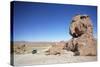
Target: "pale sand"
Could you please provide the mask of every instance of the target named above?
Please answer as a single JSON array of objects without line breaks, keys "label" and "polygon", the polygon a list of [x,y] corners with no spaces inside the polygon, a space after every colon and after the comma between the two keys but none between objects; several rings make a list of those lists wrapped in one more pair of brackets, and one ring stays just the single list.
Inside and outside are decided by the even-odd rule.
[{"label": "pale sand", "polygon": [[36,53],[38,54],[30,54],[18,55],[14,55],[14,65],[17,66],[31,65],[35,65],[46,64],[55,64],[68,63],[72,63],[83,62],[87,62],[96,61],[97,60],[97,56],[73,56],[65,54],[58,56],[60,55],[45,55],[41,53],[42,54]]}]

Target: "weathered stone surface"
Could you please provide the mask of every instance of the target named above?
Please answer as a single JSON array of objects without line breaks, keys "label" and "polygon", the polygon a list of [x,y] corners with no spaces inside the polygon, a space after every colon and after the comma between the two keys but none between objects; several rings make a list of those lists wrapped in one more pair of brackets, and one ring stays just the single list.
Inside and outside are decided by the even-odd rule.
[{"label": "weathered stone surface", "polygon": [[56,44],[51,46],[53,47],[49,48],[50,49],[46,51],[46,55],[56,55],[60,54],[58,55],[63,54],[64,51],[63,50],[65,46],[66,43],[62,41],[61,42],[55,43]]},{"label": "weathered stone surface", "polygon": [[88,56],[92,56],[97,55],[97,45],[96,40],[93,36],[93,27],[90,17],[87,15],[77,15],[73,17],[69,30],[70,34],[72,37],[72,39],[71,39],[65,43],[66,42],[62,42],[58,43],[50,48],[47,52],[48,55],[52,55],[63,54],[63,52],[64,50],[71,51],[75,54],[74,55]]},{"label": "weathered stone surface", "polygon": [[66,49],[74,52],[76,56],[77,55],[96,55],[97,53],[97,48],[96,41],[93,36],[93,27],[89,16],[85,15],[79,15],[75,16],[72,20],[72,22],[70,26],[70,33],[72,37],[72,39],[67,43],[66,44]]},{"label": "weathered stone surface", "polygon": [[70,27],[70,33],[73,38],[78,37],[87,32],[87,33],[91,33],[91,35],[93,31],[93,27],[89,16],[85,15],[75,15],[77,16],[73,17]]}]

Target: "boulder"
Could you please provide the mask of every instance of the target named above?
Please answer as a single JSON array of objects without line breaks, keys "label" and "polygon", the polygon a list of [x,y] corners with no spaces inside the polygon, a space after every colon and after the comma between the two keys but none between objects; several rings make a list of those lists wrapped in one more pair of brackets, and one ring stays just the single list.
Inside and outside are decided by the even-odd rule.
[{"label": "boulder", "polygon": [[64,50],[65,46],[66,43],[62,41],[60,42],[55,43],[55,45],[51,45],[53,46],[46,51],[46,55],[59,55],[63,53],[63,48]]},{"label": "boulder", "polygon": [[89,16],[85,15],[77,15],[74,17],[73,18],[71,22],[71,24],[69,30],[71,32],[69,32],[72,37],[74,38],[78,37],[87,32],[92,34],[93,30],[93,27]]},{"label": "boulder", "polygon": [[72,39],[67,42],[66,45],[66,50],[69,50],[75,53],[75,55],[83,55],[81,56],[85,55],[83,56],[92,55],[96,55],[97,53],[97,47],[96,43],[97,45],[95,38],[93,36],[93,28],[91,20],[89,16],[87,15],[75,15],[77,16],[73,17],[70,27],[70,30],[69,31],[72,37]]}]

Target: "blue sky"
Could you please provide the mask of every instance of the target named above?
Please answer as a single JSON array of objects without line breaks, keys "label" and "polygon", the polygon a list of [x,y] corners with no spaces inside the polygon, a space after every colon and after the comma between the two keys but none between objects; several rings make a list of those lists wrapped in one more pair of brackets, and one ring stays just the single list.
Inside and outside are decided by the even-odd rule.
[{"label": "blue sky", "polygon": [[91,17],[94,28],[94,35],[96,38],[97,30],[97,7],[95,6],[87,6],[75,5],[59,4],[54,4],[42,3],[26,2],[20,2],[16,1],[18,2],[14,2],[14,17],[13,15],[14,19],[13,26],[14,26],[13,33],[14,41],[54,41],[69,40],[71,37],[69,33],[69,26],[71,22],[73,16],[77,14],[86,14],[90,16]]}]

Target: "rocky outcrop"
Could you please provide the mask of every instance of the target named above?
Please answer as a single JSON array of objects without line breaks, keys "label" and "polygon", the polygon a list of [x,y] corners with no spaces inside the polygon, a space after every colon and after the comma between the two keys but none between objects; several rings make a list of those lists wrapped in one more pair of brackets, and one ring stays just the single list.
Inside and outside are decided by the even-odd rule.
[{"label": "rocky outcrop", "polygon": [[87,56],[92,56],[97,55],[97,47],[96,43],[97,45],[95,38],[93,36],[93,27],[90,17],[87,15],[77,15],[73,17],[72,20],[71,24],[70,25],[69,32],[72,37],[72,39],[71,39],[65,43],[66,42],[60,42],[56,44],[58,45],[55,45],[48,49],[50,50],[46,51],[47,55],[52,55],[63,54],[64,49],[65,50],[70,51],[72,51],[76,57],[76,55]]},{"label": "rocky outcrop", "polygon": [[96,41],[93,36],[93,27],[89,16],[87,15],[75,15],[77,16],[73,17],[70,27],[70,34],[72,37],[72,39],[68,42],[66,44],[66,50],[69,50],[75,53],[75,55],[83,55],[81,56],[86,55],[84,56],[89,55],[96,55],[97,53],[97,48]]},{"label": "rocky outcrop", "polygon": [[55,45],[51,45],[53,46],[46,51],[46,55],[59,55],[64,53],[63,48],[64,50],[65,46],[66,43],[62,41],[60,42],[55,43]]},{"label": "rocky outcrop", "polygon": [[21,45],[23,44],[19,45],[15,46],[14,44],[14,53],[17,54],[25,54],[27,46],[25,44]]},{"label": "rocky outcrop", "polygon": [[79,37],[84,34],[89,33],[87,34],[92,34],[93,32],[93,27],[89,16],[85,15],[75,15],[77,16],[73,17],[70,27],[70,33],[73,38],[75,38]]}]

